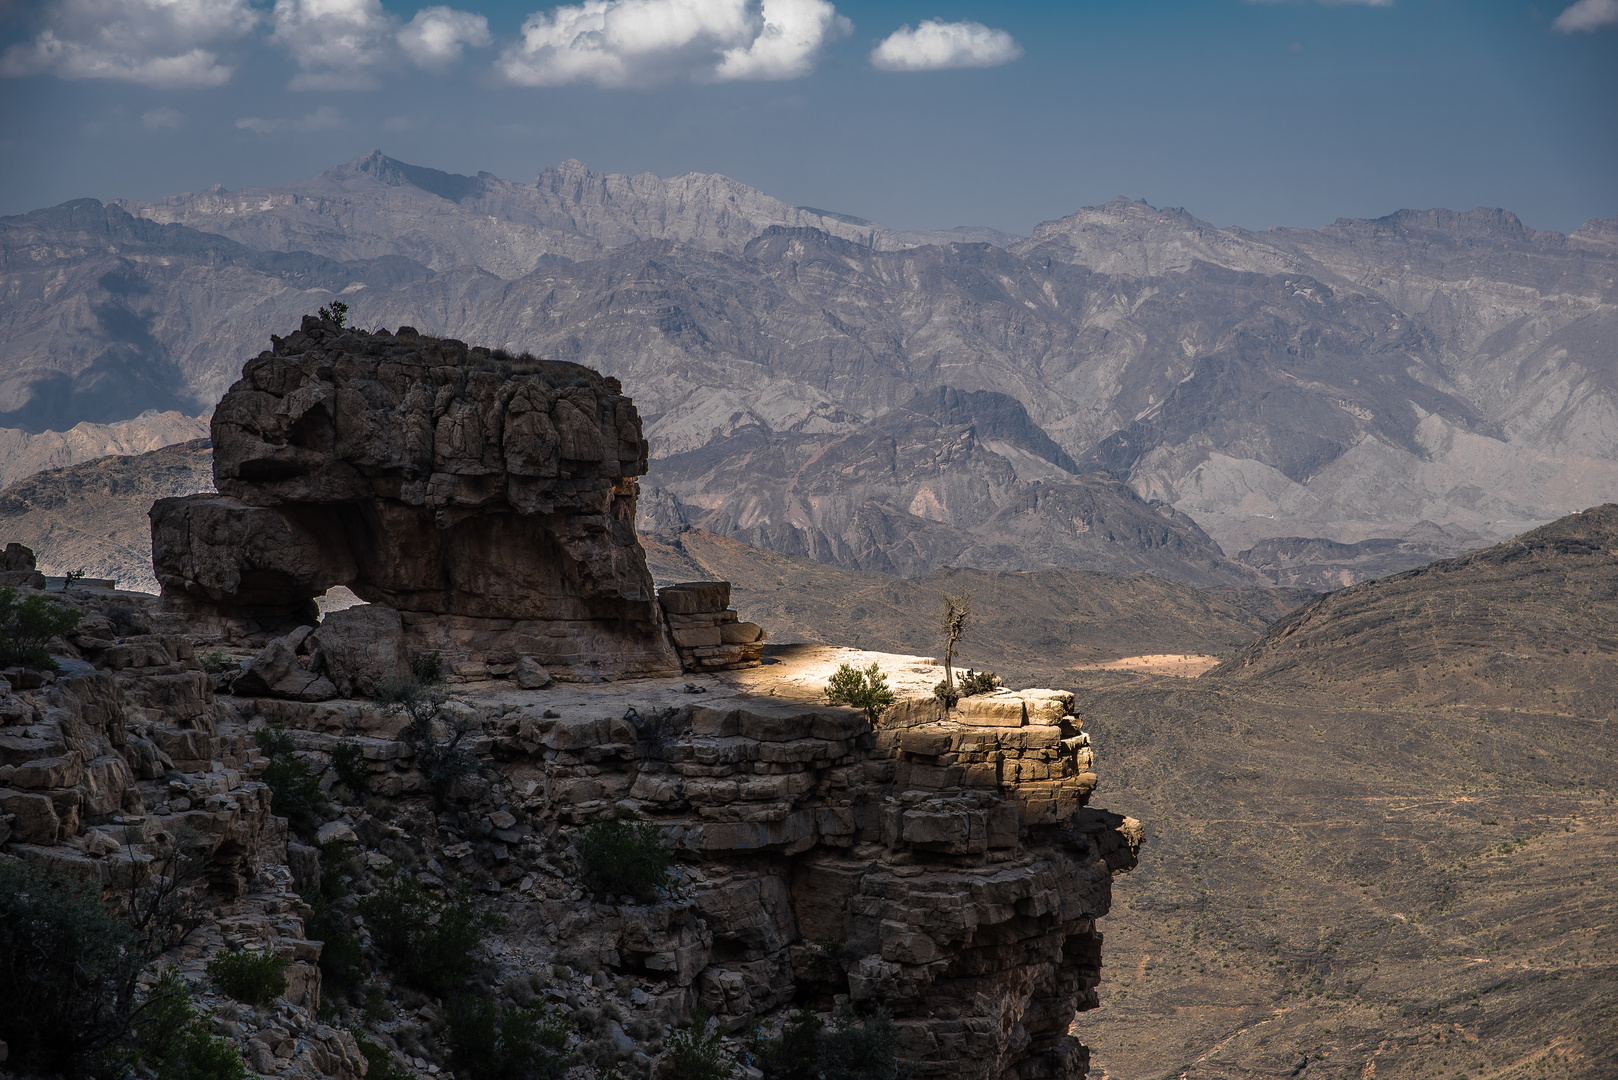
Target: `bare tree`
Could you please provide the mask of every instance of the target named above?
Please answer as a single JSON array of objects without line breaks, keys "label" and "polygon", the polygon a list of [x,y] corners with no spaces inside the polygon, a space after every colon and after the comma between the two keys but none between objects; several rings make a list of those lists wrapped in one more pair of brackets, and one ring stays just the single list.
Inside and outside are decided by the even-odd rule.
[{"label": "bare tree", "polygon": [[952,668],[955,648],[970,627],[973,618],[971,607],[972,593],[967,592],[957,595],[947,593],[942,593],[941,627],[946,636],[946,648],[944,658],[947,690],[953,694],[955,687]]}]

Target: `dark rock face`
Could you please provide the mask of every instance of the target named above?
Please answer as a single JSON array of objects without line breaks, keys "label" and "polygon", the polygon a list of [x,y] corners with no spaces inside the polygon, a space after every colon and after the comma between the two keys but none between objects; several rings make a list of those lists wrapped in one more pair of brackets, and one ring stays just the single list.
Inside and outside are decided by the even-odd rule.
[{"label": "dark rock face", "polygon": [[646,446],[634,406],[611,379],[574,364],[502,359],[452,340],[426,338],[405,327],[398,335],[348,331],[314,320],[249,363],[213,416],[214,468],[219,494],[161,500],[152,508],[153,562],[164,593],[229,614],[309,620],[311,600],[336,584],[405,613],[407,641],[463,661],[493,650],[533,656],[548,668],[581,679],[677,671],[634,526],[637,476],[646,470]]}]

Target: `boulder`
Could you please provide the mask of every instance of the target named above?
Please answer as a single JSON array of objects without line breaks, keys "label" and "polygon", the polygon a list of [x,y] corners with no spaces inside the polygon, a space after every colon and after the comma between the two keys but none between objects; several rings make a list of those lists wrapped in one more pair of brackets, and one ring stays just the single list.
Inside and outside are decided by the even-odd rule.
[{"label": "boulder", "polygon": [[0,789],[0,815],[14,815],[11,826],[13,841],[29,844],[50,845],[56,843],[61,824],[52,800],[48,795],[4,789]]},{"label": "boulder", "polygon": [[11,542],[6,544],[4,551],[0,553],[0,571],[14,572],[21,571],[34,571],[37,567],[36,556],[33,550],[18,542]]},{"label": "boulder", "polygon": [[385,686],[408,678],[410,672],[401,616],[397,610],[382,605],[370,604],[329,612],[311,636],[311,643],[322,659],[324,673],[341,697],[374,697]]},{"label": "boulder", "polygon": [[514,676],[519,687],[523,689],[541,689],[551,684],[553,680],[550,674],[534,657],[525,655],[518,659]]},{"label": "boulder", "polygon": [[239,696],[261,697],[265,696],[312,702],[329,700],[338,696],[337,688],[332,682],[312,669],[308,657],[300,658],[289,638],[283,637],[273,641],[258,654],[232,683],[232,692]]}]

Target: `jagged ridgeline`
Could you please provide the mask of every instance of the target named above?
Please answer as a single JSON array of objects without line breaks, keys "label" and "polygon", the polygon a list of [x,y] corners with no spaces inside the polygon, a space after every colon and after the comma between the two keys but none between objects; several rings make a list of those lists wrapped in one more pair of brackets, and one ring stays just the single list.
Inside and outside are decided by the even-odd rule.
[{"label": "jagged ridgeline", "polygon": [[[1089,805],[1098,781],[1095,750],[1068,691],[994,688],[948,707],[933,689],[944,673],[930,659],[817,645],[764,648],[761,628],[732,611],[726,581],[654,586],[634,526],[637,479],[647,465],[639,415],[616,382],[577,364],[518,359],[409,331],[365,333],[315,318],[247,364],[213,417],[214,493],[158,500],[151,515],[159,597],[83,582],[44,591],[37,570],[17,569],[19,595],[62,620],[51,666],[14,665],[0,689],[0,871],[22,874],[1,902],[33,908],[12,922],[63,956],[61,941],[114,942],[145,933],[143,952],[89,950],[78,982],[30,977],[32,1007],[0,1011],[11,1067],[78,1074],[238,1076],[507,1078],[575,1074],[672,1080],[732,1075],[745,1057],[773,1078],[850,1063],[852,1077],[1079,1078],[1090,1052],[1068,1030],[1078,1011],[1094,1008],[1113,876],[1133,868],[1144,834],[1139,822]],[[827,679],[854,656],[887,680],[895,699],[882,710],[828,705]],[[37,1015],[92,1017],[97,1043],[52,1038]],[[340,584],[369,602],[319,615],[313,600]],[[34,900],[52,890],[69,900],[43,919]]]}]

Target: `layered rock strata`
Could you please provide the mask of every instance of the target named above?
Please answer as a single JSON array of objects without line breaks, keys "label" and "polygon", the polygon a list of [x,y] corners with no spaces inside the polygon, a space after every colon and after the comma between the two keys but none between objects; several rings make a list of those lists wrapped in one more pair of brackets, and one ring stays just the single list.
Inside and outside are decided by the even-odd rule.
[{"label": "layered rock strata", "polygon": [[692,582],[659,588],[658,598],[669,627],[671,639],[683,669],[689,672],[739,669],[758,666],[762,661],[764,630],[756,623],[741,621],[738,613],[730,608],[730,582]]},{"label": "layered rock strata", "polygon": [[561,678],[584,680],[672,673],[679,669],[634,529],[637,476],[645,472],[647,451],[638,413],[615,381],[576,364],[513,359],[452,340],[423,337],[410,328],[369,334],[306,318],[301,329],[249,362],[212,417],[216,494],[159,500],[152,509],[153,563],[165,596],[201,612],[286,628],[315,621],[312,599],[336,585],[401,612],[409,649],[440,652],[450,662],[481,663],[489,653],[530,657]]},{"label": "layered rock strata", "polygon": [[[966,698],[952,711],[930,696],[901,697],[874,726],[861,711],[807,702],[792,659],[687,683],[688,675],[607,685],[523,689],[516,679],[459,681],[439,717],[463,725],[480,768],[435,802],[404,717],[366,696],[365,683],[401,660],[396,650],[333,650],[322,678],[344,696],[321,701],[221,693],[244,678],[203,671],[254,655],[154,598],[81,587],[60,598],[85,616],[59,650],[63,667],[33,690],[0,696],[0,844],[9,856],[47,860],[97,876],[112,889],[181,847],[204,861],[212,916],[177,959],[203,990],[202,966],[221,947],[271,948],[290,959],[293,985],[274,1009],[253,1013],[212,997],[253,1068],[283,1076],[360,1076],[353,1039],[319,1021],[321,943],[307,940],[308,905],[292,890],[346,860],[361,892],[401,868],[432,888],[473,887],[510,920],[488,952],[498,982],[562,979],[559,993],[644,1018],[618,1058],[626,1075],[659,1076],[653,1033],[704,1006],[737,1034],[801,1008],[886,1008],[898,1024],[905,1067],[918,1077],[1079,1078],[1089,1054],[1067,1031],[1076,1011],[1096,1006],[1102,944],[1096,921],[1109,911],[1112,876],[1135,865],[1139,824],[1087,805],[1096,782],[1093,751],[1068,693],[1030,690]],[[677,855],[676,875],[653,904],[587,893],[572,838],[603,815],[632,815],[658,824]],[[292,843],[259,776],[266,764],[250,735],[266,724],[284,729],[333,798],[315,848]],[[407,1074],[426,1077],[434,1060],[427,1006],[371,1030]],[[280,678],[295,678],[309,646],[341,628],[352,643],[398,613],[378,605],[337,613],[292,643]],[[351,763],[341,785],[334,770],[339,756]]]}]

